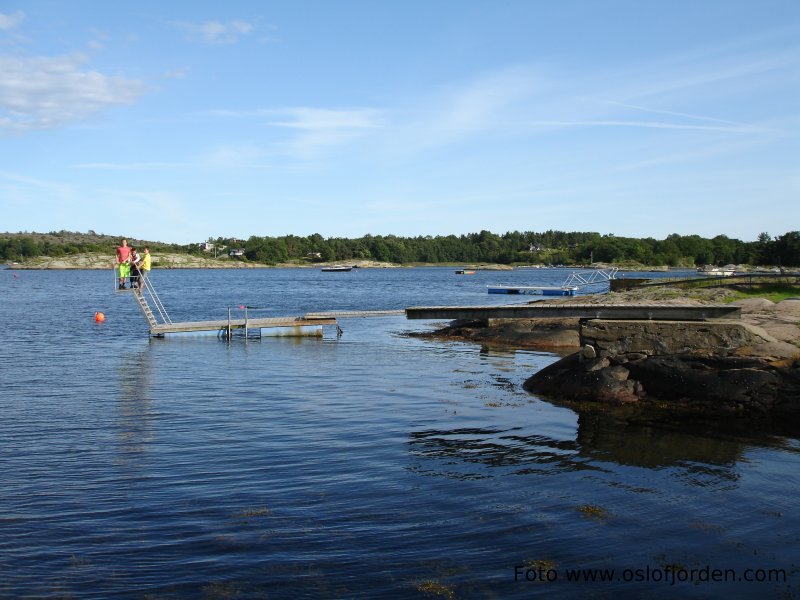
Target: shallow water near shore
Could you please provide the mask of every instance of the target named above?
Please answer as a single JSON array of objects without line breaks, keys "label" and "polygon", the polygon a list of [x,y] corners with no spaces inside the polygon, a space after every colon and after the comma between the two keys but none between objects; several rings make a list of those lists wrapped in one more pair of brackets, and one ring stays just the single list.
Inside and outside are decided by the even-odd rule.
[{"label": "shallow water near shore", "polygon": [[[0,315],[5,333],[0,360],[0,597],[74,598],[411,598],[730,597],[800,598],[800,430],[653,419],[631,420],[600,412],[578,412],[525,393],[522,381],[557,358],[547,353],[482,349],[476,345],[418,339],[404,335],[436,325],[396,316],[341,320],[342,336],[330,327],[322,338],[225,340],[202,338],[151,340],[131,293],[116,292],[110,271],[0,271]],[[487,295],[486,285],[558,285],[570,272],[524,270],[457,276],[452,269],[420,268],[323,273],[308,269],[225,271],[155,271],[151,277],[173,320],[225,319],[229,307],[251,306],[251,316],[299,315],[311,311],[387,310],[424,305],[482,305],[524,302],[532,298]],[[95,311],[105,312],[106,323],[94,323]]]}]

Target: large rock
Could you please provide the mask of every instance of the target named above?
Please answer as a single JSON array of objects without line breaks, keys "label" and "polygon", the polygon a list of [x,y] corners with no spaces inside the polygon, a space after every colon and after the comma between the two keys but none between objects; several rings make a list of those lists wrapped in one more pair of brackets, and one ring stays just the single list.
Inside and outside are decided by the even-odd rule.
[{"label": "large rock", "polygon": [[800,352],[800,348],[781,342],[758,327],[737,321],[711,321],[707,322],[677,321],[597,320],[589,321],[581,326],[580,333],[581,343],[594,346],[599,356],[613,356],[631,353],[641,353],[649,356],[688,353],[698,349],[708,349],[718,353],[728,353],[738,349],[747,348],[741,353],[749,355],[766,355],[778,358],[788,358]]},{"label": "large rock", "polygon": [[[800,300],[788,299],[776,304],[764,299],[750,299],[736,302],[742,307],[743,321],[757,327],[770,337],[775,338],[775,340],[800,347]],[[756,347],[755,352],[762,351]]]},{"label": "large rock", "polygon": [[725,357],[710,356],[699,353],[653,356],[635,354],[584,360],[581,352],[577,352],[539,371],[522,385],[527,391],[565,400],[580,400],[616,404],[635,402],[644,402],[666,407],[699,409],[717,412],[751,412],[785,414],[800,414],[800,359],[780,362],[771,362],[761,358],[729,356]]},{"label": "large rock", "polygon": [[761,298],[748,298],[732,302],[731,304],[740,306],[742,314],[762,313],[775,307],[776,304],[767,299]]},{"label": "large rock", "polygon": [[637,402],[680,408],[702,409],[714,412],[752,412],[782,414],[800,414],[800,348],[775,339],[756,326],[735,322],[680,322],[591,320],[580,327],[583,349],[543,369],[527,380],[523,387],[528,391],[556,398],[618,404]]},{"label": "large rock", "polygon": [[565,399],[597,401],[616,404],[639,401],[642,389],[635,381],[629,380],[629,370],[623,366],[613,363],[606,357],[589,360],[584,359],[581,351],[568,356],[541,370],[523,384],[524,389],[533,393],[558,396]]},{"label": "large rock", "polygon": [[455,321],[446,327],[431,333],[417,334],[421,337],[440,337],[467,340],[484,344],[510,345],[516,347],[557,352],[571,351],[580,347],[579,319],[547,318],[549,319],[491,319],[487,321]]}]

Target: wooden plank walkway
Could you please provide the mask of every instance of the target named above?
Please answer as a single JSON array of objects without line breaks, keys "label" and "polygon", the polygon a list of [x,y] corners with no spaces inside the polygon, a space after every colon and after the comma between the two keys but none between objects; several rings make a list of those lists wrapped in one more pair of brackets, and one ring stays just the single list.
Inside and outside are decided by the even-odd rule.
[{"label": "wooden plank walkway", "polygon": [[572,318],[595,319],[691,321],[714,319],[738,319],[742,315],[740,306],[722,305],[690,306],[668,305],[649,305],[575,304],[571,303],[559,304],[532,303],[523,305],[483,306],[465,306],[411,307],[406,309],[406,318],[411,319],[446,319],[450,320],[463,319],[479,320],[507,318]]},{"label": "wooden plank walkway", "polygon": [[369,317],[392,316],[399,316],[405,314],[405,309],[388,310],[350,311],[332,311],[308,313],[304,316],[307,318],[358,318]]}]

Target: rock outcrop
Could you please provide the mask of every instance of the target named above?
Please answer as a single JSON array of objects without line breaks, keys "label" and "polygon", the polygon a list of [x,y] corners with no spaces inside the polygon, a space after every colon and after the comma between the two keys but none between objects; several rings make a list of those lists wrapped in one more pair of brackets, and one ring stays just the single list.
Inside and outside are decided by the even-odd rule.
[{"label": "rock outcrop", "polygon": [[551,318],[547,319],[494,319],[479,321],[454,321],[447,326],[434,332],[415,334],[414,336],[464,340],[489,345],[493,344],[560,353],[568,352],[580,348],[579,320],[570,318]]},{"label": "rock outcrop", "polygon": [[800,413],[800,348],[772,337],[763,329],[747,323],[733,322],[680,322],[591,320],[580,327],[580,338],[583,349],[540,371],[526,381],[523,387],[530,392],[566,399],[618,404],[638,402],[667,406],[730,412]]}]

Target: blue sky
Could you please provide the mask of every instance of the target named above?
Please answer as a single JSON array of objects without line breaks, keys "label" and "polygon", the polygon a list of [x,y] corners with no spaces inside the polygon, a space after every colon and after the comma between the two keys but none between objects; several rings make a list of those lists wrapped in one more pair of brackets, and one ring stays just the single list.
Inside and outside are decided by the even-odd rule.
[{"label": "blue sky", "polygon": [[129,2],[38,0],[0,1],[0,231],[88,231],[182,244],[219,236],[246,237],[289,234],[358,237],[366,234],[407,236],[558,229],[661,239],[671,233],[755,239],[764,230],[775,236],[800,227],[800,1],[632,0],[353,0]]}]

